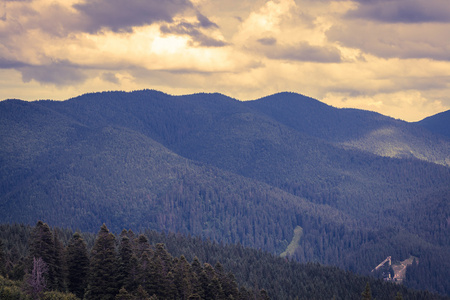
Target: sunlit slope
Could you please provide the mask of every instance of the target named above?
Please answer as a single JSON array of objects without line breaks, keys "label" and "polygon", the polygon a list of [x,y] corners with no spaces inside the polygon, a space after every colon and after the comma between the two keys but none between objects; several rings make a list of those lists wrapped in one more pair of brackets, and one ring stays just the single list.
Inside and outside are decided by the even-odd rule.
[{"label": "sunlit slope", "polygon": [[291,93],[281,93],[253,101],[246,102],[247,105],[294,129],[347,148],[359,149],[379,155],[388,157],[407,158],[415,158],[444,165],[450,166],[450,139],[429,133],[433,132],[440,133],[450,127],[449,118],[438,115],[433,120],[423,121],[418,125],[429,124],[436,130],[428,131],[414,123],[410,123],[390,118],[374,112],[352,109],[338,109],[327,105],[316,100],[302,95]]}]

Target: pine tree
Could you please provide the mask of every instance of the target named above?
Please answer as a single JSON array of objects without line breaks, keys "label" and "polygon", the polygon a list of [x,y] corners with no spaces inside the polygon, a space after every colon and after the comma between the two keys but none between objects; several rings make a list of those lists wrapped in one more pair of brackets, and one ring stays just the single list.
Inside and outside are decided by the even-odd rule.
[{"label": "pine tree", "polygon": [[263,289],[260,291],[260,296],[261,300],[270,300],[270,296],[269,298],[267,291]]},{"label": "pine tree", "polygon": [[196,273],[197,277],[202,272],[203,268],[198,258],[198,257],[195,256],[191,265],[192,267],[193,272]]},{"label": "pine tree", "polygon": [[192,273],[191,266],[183,255],[179,259],[174,266],[174,281],[178,291],[179,299],[187,299],[192,293],[192,287],[191,283],[192,279]]},{"label": "pine tree", "polygon": [[100,299],[105,300],[113,300],[118,292],[118,289],[116,284],[117,264],[115,249],[115,236],[111,233],[109,231],[105,224],[103,224],[98,234],[93,248],[91,253],[90,270],[90,276],[89,285],[85,297],[88,300]]},{"label": "pine tree", "polygon": [[395,299],[396,300],[403,300],[403,297],[401,293],[399,292],[398,291]]},{"label": "pine tree", "polygon": [[41,221],[38,221],[31,234],[31,238],[29,250],[29,255],[27,265],[28,272],[32,269],[34,259],[42,258],[48,268],[48,272],[46,272],[46,280],[47,284],[50,289],[56,289],[59,287],[55,284],[56,280],[56,276],[58,267],[56,265],[57,262],[55,256],[55,245],[52,232],[49,226]]},{"label": "pine tree", "polygon": [[149,298],[150,298],[148,294],[145,290],[142,285],[139,285],[136,291],[135,296],[135,300],[149,300]]},{"label": "pine tree", "polygon": [[119,286],[123,286],[126,289],[131,292],[137,288],[138,284],[138,279],[139,275],[138,268],[138,260],[134,253],[132,241],[129,237],[129,232],[125,232],[125,234],[121,234],[121,241],[119,247],[119,256],[118,281]]},{"label": "pine tree", "polygon": [[174,282],[174,277],[172,272],[169,272],[166,279],[164,288],[165,290],[165,298],[168,299],[180,299],[178,295],[178,292]]},{"label": "pine tree", "polygon": [[142,234],[140,234],[137,239],[136,246],[136,255],[138,259],[141,259],[143,253],[147,253],[149,257],[152,255],[151,251],[152,253],[151,247],[148,240],[146,236]]},{"label": "pine tree", "polygon": [[137,278],[137,280],[147,292],[151,291],[152,289],[152,285],[150,281],[151,273],[151,262],[150,257],[149,257],[147,252],[144,252],[142,256],[139,260],[139,268]]},{"label": "pine tree", "polygon": [[372,296],[369,282],[367,282],[365,289],[362,294],[362,300],[371,300],[372,298]]},{"label": "pine tree", "polygon": [[54,268],[53,287],[59,291],[64,291],[65,289],[65,269],[66,265],[64,255],[64,248],[60,240],[59,240],[57,232],[55,231],[53,235],[54,239],[53,238],[54,260]]},{"label": "pine tree", "polygon": [[84,293],[87,286],[87,279],[89,271],[89,261],[87,249],[86,244],[80,234],[76,232],[71,239],[66,249],[67,267],[67,271],[68,287],[69,291],[75,294],[79,298],[83,298]]},{"label": "pine tree", "polygon": [[128,292],[123,286],[119,291],[119,293],[115,296],[115,300],[132,300],[133,298],[134,297],[130,294]]}]

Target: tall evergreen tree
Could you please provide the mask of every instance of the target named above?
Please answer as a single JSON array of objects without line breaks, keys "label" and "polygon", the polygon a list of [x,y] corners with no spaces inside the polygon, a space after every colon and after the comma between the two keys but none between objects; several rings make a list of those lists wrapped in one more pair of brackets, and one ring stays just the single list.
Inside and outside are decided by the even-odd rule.
[{"label": "tall evergreen tree", "polygon": [[137,275],[138,261],[136,257],[133,252],[133,248],[132,243],[130,239],[126,233],[125,235],[121,235],[121,241],[119,247],[119,259],[118,278],[118,282],[119,286],[124,287],[128,291],[133,292],[137,287]]},{"label": "tall evergreen tree", "polygon": [[59,239],[56,230],[53,234],[54,265],[54,269],[53,284],[54,288],[60,291],[65,291],[65,275],[66,263],[64,255],[64,247],[61,241]]},{"label": "tall evergreen tree", "polygon": [[151,271],[151,260],[147,252],[144,252],[142,256],[139,260],[139,265],[138,276],[137,281],[141,284],[142,288],[148,292],[152,289],[152,286],[150,281]]},{"label": "tall evergreen tree", "polygon": [[397,294],[395,300],[403,300],[403,296],[402,296],[401,292],[397,292]]},{"label": "tall evergreen tree", "polygon": [[182,255],[175,265],[173,270],[174,276],[174,281],[178,291],[179,299],[187,299],[192,293],[192,283],[191,285],[192,277],[192,272],[191,267],[186,258]]},{"label": "tall evergreen tree", "polygon": [[78,298],[83,298],[84,293],[87,285],[87,278],[89,271],[89,260],[86,243],[85,242],[80,234],[81,233],[76,232],[72,237],[68,244],[66,249],[67,269],[68,288],[70,292],[74,293]]},{"label": "tall evergreen tree", "polygon": [[115,300],[132,300],[133,298],[134,297],[130,294],[128,292],[123,286],[119,291],[119,293],[115,296]]},{"label": "tall evergreen tree", "polygon": [[89,283],[85,297],[88,300],[113,300],[118,292],[118,288],[116,283],[117,265],[115,246],[115,236],[111,233],[109,231],[105,224],[103,224],[98,234],[93,248],[91,253],[90,268],[90,278]]},{"label": "tall evergreen tree", "polygon": [[149,258],[152,254],[152,252],[150,244],[147,237],[145,235],[141,234],[140,234],[137,239],[136,244],[136,255],[138,259],[142,259],[141,258],[145,251],[148,255]]},{"label": "tall evergreen tree", "polygon": [[46,272],[46,280],[47,284],[50,289],[56,289],[59,287],[55,284],[57,275],[56,277],[58,267],[56,265],[57,261],[55,257],[55,244],[52,232],[49,226],[41,221],[38,221],[36,225],[33,229],[31,234],[31,238],[29,250],[29,256],[27,266],[28,271],[31,271],[34,259],[42,258],[48,268],[48,272]]},{"label": "tall evergreen tree", "polygon": [[371,300],[372,298],[371,290],[369,282],[368,281],[365,287],[365,289],[362,294],[362,300]]},{"label": "tall evergreen tree", "polygon": [[145,290],[142,285],[139,285],[136,291],[135,295],[135,299],[138,300],[149,300],[149,298],[150,298],[148,294]]}]

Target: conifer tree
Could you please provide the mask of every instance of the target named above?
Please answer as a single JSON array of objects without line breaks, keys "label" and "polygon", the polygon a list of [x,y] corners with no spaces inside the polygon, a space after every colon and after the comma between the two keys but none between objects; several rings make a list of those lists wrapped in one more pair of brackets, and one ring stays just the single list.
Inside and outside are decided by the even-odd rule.
[{"label": "conifer tree", "polygon": [[368,281],[365,287],[365,289],[362,294],[362,300],[371,300],[372,298],[372,296],[369,282]]},{"label": "conifer tree", "polygon": [[192,293],[192,287],[191,283],[192,279],[192,273],[191,266],[182,254],[180,258],[174,266],[174,280],[180,299],[187,299]]},{"label": "conifer tree", "polygon": [[150,295],[155,295],[159,298],[165,298],[166,294],[166,285],[167,273],[165,270],[164,264],[159,256],[155,254],[150,260],[148,281],[147,284],[148,290],[147,290]]},{"label": "conifer tree", "polygon": [[403,300],[403,297],[401,293],[399,292],[398,291],[395,299],[396,300]]},{"label": "conifer tree", "polygon": [[137,281],[141,284],[142,288],[148,292],[152,289],[151,282],[150,283],[151,271],[151,262],[150,257],[149,257],[147,252],[144,252],[142,256],[139,260],[139,268],[137,278],[138,276]]},{"label": "conifer tree", "polygon": [[150,298],[148,294],[145,290],[142,285],[139,285],[136,291],[135,296],[135,300],[149,300],[149,298]]},{"label": "conifer tree", "polygon": [[100,299],[105,300],[113,300],[118,292],[116,281],[117,263],[115,249],[115,236],[111,233],[109,231],[105,224],[103,224],[98,234],[93,248],[91,253],[90,268],[90,276],[89,285],[85,297],[88,300]]},{"label": "conifer tree", "polygon": [[261,300],[270,300],[270,296],[269,298],[267,291],[263,289],[260,291],[260,296]]},{"label": "conifer tree", "polygon": [[174,277],[172,272],[169,272],[165,281],[165,285],[164,288],[165,292],[164,295],[166,299],[180,299],[178,293],[177,289],[174,282]]},{"label": "conifer tree", "polygon": [[79,298],[83,298],[84,293],[87,286],[87,279],[89,271],[89,261],[86,243],[85,242],[80,234],[81,233],[76,232],[72,237],[66,249],[67,267],[67,271],[68,287],[69,291],[75,294]]},{"label": "conifer tree", "polygon": [[54,288],[60,291],[65,291],[65,270],[66,264],[64,254],[64,248],[61,241],[59,239],[56,230],[53,235],[54,263],[54,269],[53,284],[52,284]]},{"label": "conifer tree", "polygon": [[132,300],[133,298],[134,297],[130,294],[128,292],[123,286],[119,291],[119,293],[115,296],[115,300]]},{"label": "conifer tree", "polygon": [[138,262],[136,257],[133,252],[133,247],[130,239],[126,233],[125,235],[121,235],[121,240],[119,248],[119,256],[118,281],[119,286],[124,287],[129,291],[133,291],[137,286],[137,274]]},{"label": "conifer tree", "polygon": [[167,251],[164,244],[160,243],[156,244],[155,254],[154,255],[158,257],[161,261],[164,273],[167,274],[167,272],[171,269],[172,265],[172,258],[170,254]]},{"label": "conifer tree", "polygon": [[36,225],[33,229],[31,234],[31,238],[29,250],[29,255],[27,265],[28,272],[32,270],[33,264],[34,259],[42,258],[46,265],[48,269],[46,273],[46,280],[47,284],[50,289],[57,289],[57,285],[55,285],[56,279],[57,270],[55,254],[55,245],[52,232],[49,226],[41,221],[38,221]]},{"label": "conifer tree", "polygon": [[197,274],[197,277],[202,272],[203,268],[198,258],[198,257],[195,256],[193,260],[192,265],[191,264],[193,272]]},{"label": "conifer tree", "polygon": [[142,259],[141,258],[144,252],[146,252],[148,255],[150,257],[152,253],[150,244],[146,236],[142,234],[140,234],[137,239],[136,246],[136,255],[138,259]]}]

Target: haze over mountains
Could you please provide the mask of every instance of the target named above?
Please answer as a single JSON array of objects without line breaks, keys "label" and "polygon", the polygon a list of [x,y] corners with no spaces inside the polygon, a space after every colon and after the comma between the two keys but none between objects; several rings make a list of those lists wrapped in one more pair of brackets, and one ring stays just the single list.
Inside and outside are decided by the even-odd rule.
[{"label": "haze over mountains", "polygon": [[409,123],[366,111],[334,108],[299,94],[281,93],[253,101],[242,102],[219,94],[198,94],[183,96],[172,96],[156,91],[145,90],[130,93],[114,92],[88,94],[62,102],[6,100],[0,103],[0,222],[22,222],[34,224],[40,218],[51,224],[65,227],[82,226],[82,230],[95,231],[104,222],[113,230],[146,228],[187,233],[224,242],[240,243],[280,254],[286,250],[298,225],[304,230],[298,244],[290,256],[301,261],[316,261],[367,274],[388,255],[400,261],[412,255],[420,257],[420,264],[411,269],[405,284],[450,295],[450,167],[449,111],[415,123]]}]

